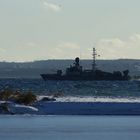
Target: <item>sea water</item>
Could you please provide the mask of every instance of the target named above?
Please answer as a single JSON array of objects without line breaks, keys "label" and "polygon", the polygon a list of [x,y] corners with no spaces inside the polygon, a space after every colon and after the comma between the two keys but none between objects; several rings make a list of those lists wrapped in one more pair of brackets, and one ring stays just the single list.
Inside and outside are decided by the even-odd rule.
[{"label": "sea water", "polygon": [[[94,140],[131,140],[140,139],[140,116],[34,116],[30,115],[22,116],[10,116],[0,115],[0,140],[42,140],[46,139],[51,140]],[[65,101],[78,100],[82,100],[83,102],[87,101],[95,100],[104,102],[107,101],[123,101],[140,102],[140,81],[80,81],[82,82],[74,81],[76,82],[68,81],[48,81],[46,82],[41,79],[0,79],[0,89],[9,88],[14,90],[29,91],[33,91],[37,95],[49,95],[57,93],[62,93]]]},{"label": "sea water", "polygon": [[0,90],[6,88],[15,89],[13,90],[32,91],[38,95],[49,95],[55,93],[62,93],[64,97],[65,96],[70,96],[75,97],[79,96],[84,97],[108,97],[118,97],[123,98],[132,97],[140,97],[140,81],[44,81],[41,79],[0,79]]},{"label": "sea water", "polygon": [[140,139],[140,117],[138,116],[0,116],[0,139],[3,140],[136,140]]}]

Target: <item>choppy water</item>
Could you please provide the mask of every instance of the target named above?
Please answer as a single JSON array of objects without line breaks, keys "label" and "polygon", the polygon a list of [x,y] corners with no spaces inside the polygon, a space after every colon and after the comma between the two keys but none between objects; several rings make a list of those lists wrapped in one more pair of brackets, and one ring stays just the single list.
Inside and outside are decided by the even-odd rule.
[{"label": "choppy water", "polygon": [[19,90],[27,91],[30,90],[39,95],[47,95],[55,93],[61,93],[65,96],[80,96],[85,97],[83,96],[89,97],[93,97],[91,96],[98,97],[112,97],[112,98],[116,97],[127,98],[131,97],[133,98],[140,97],[140,81],[80,81],[82,82],[76,81],[75,82],[69,81],[44,81],[41,79],[0,79],[0,89],[2,89],[6,87],[8,87],[12,89]]},{"label": "choppy water", "polygon": [[0,116],[0,139],[3,140],[46,140],[44,139],[53,140],[86,140],[119,140],[139,140],[140,138],[140,122],[140,117],[136,116]]},{"label": "choppy water", "polygon": [[[26,139],[35,140],[40,140],[44,139],[55,140],[75,140],[73,139],[82,140],[93,140],[91,139],[98,140],[131,140],[140,139],[140,122],[140,116],[31,116],[33,115],[25,116],[10,116],[0,115],[0,139],[5,140],[28,140]],[[65,100],[70,100],[70,98],[74,100],[80,99],[90,101],[95,99],[101,101],[112,101],[112,99],[116,101],[128,101],[136,100],[140,102],[140,81],[102,81],[84,82],[86,81],[78,82],[73,82],[67,81],[59,82],[55,81],[51,82],[46,82],[41,79],[0,79],[0,89],[7,87],[11,88],[11,89],[27,91],[30,90],[39,95],[49,95],[54,93],[59,92],[63,93]]]}]

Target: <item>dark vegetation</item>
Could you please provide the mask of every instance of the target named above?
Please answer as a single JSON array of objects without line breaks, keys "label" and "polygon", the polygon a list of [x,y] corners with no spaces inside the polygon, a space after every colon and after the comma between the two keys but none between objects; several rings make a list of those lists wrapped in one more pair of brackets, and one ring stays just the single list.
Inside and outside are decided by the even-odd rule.
[{"label": "dark vegetation", "polygon": [[20,91],[16,91],[9,89],[3,89],[5,90],[1,90],[0,93],[0,100],[3,101],[15,101],[13,102],[18,103],[26,105],[30,105],[34,103],[34,102],[38,100],[37,99],[36,95],[35,95],[30,91],[29,91],[25,93]]}]

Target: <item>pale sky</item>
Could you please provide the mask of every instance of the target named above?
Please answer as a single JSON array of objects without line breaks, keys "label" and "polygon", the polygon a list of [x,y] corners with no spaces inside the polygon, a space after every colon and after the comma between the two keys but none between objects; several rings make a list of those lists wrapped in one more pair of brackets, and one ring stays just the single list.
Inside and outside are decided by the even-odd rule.
[{"label": "pale sky", "polygon": [[97,51],[100,55],[100,59],[112,59],[127,58],[140,59],[140,0],[0,0],[0,61],[32,61],[36,60],[57,59],[73,59],[77,56],[79,56],[83,59],[88,59],[93,57],[91,55],[92,51],[92,47],[95,46]]}]

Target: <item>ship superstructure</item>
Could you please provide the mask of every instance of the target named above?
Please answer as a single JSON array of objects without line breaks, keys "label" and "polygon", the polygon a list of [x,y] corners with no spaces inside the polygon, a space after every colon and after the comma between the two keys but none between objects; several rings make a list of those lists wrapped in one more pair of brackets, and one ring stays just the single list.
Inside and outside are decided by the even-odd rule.
[{"label": "ship superstructure", "polygon": [[129,74],[129,70],[124,70],[123,72],[117,71],[112,72],[114,73],[108,72],[107,72],[97,69],[96,64],[96,57],[97,55],[96,50],[97,49],[93,48],[93,53],[92,68],[90,69],[82,69],[84,68],[80,65],[80,61],[79,57],[76,57],[75,60],[74,64],[67,68],[66,69],[65,73],[63,74],[62,70],[57,70],[57,73],[53,74],[41,74],[41,77],[45,80],[69,80],[78,81],[85,80],[89,81],[96,80],[129,80],[130,78],[131,77],[127,74]]}]

